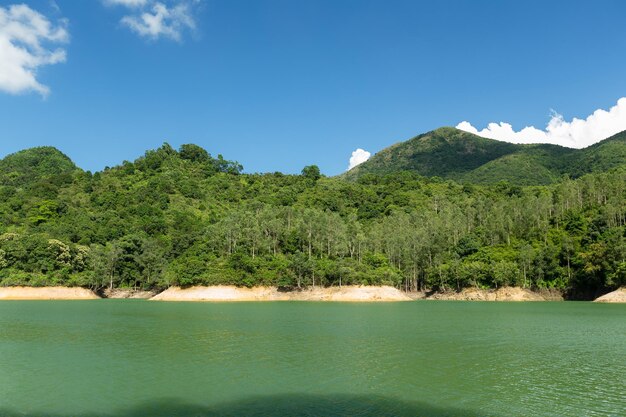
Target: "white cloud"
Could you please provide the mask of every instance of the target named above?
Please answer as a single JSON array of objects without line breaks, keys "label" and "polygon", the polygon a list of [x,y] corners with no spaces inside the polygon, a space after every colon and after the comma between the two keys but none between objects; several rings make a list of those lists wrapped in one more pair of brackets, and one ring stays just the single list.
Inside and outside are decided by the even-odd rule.
[{"label": "white cloud", "polygon": [[349,165],[348,170],[349,170],[366,161],[370,158],[371,154],[371,153],[367,151],[360,148],[359,148],[352,152],[349,162]]},{"label": "white cloud", "polygon": [[616,105],[608,110],[599,109],[595,111],[585,119],[574,118],[569,122],[564,120],[563,116],[553,111],[552,116],[544,131],[533,126],[526,127],[519,131],[515,131],[511,124],[503,122],[497,123],[489,123],[487,127],[480,131],[468,122],[464,121],[458,124],[457,128],[483,137],[515,143],[549,143],[574,148],[583,148],[626,130],[626,96],[618,100]]},{"label": "white cloud", "polygon": [[55,25],[44,16],[26,5],[10,5],[6,8],[0,6],[0,90],[13,94],[34,91],[45,97],[49,92],[49,88],[37,80],[37,69],[42,66],[66,62],[66,51],[61,48],[51,49],[54,44],[65,43],[69,41],[69,35],[66,29],[67,21],[62,20]]},{"label": "white cloud", "polygon": [[104,0],[105,3],[111,5],[120,5],[128,7],[138,7],[143,6],[147,4],[147,0]]},{"label": "white cloud", "polygon": [[180,0],[176,2],[167,3],[163,1],[147,0],[104,0],[105,4],[124,6],[130,9],[130,13],[122,17],[121,23],[133,31],[141,36],[155,40],[164,37],[172,39],[176,41],[180,41],[185,30],[194,30],[196,26],[192,11],[193,6],[199,3],[199,0]]}]

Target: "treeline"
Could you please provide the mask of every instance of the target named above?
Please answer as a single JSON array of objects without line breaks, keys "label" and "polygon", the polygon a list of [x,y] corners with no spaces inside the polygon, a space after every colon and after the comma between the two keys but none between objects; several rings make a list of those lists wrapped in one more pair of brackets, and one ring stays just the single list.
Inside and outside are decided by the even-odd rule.
[{"label": "treeline", "polygon": [[456,290],[470,286],[486,288],[513,285],[536,289],[555,288],[576,297],[588,297],[626,284],[626,171],[621,170],[564,180],[553,186],[518,187],[503,183],[493,186],[481,186],[421,177],[405,172],[382,177],[367,175],[354,182],[321,176],[316,166],[306,167],[301,175],[265,174],[241,174],[241,166],[220,156],[215,158],[196,145],[184,145],[177,152],[167,144],[137,160],[93,174],[77,169],[55,173],[33,174],[33,164],[20,168],[20,161],[33,161],[37,149],[25,151],[25,158],[12,157],[9,171],[0,162],[0,285],[79,285],[96,289],[108,287],[163,288],[172,285],[223,284],[298,287],[314,285],[386,284],[409,290]]}]

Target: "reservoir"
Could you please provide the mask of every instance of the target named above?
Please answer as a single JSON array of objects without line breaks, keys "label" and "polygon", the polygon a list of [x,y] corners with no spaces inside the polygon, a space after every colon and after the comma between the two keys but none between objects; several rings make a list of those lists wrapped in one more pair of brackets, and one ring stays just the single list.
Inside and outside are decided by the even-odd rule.
[{"label": "reservoir", "polygon": [[493,303],[483,302],[423,301],[392,303],[273,302],[225,303],[153,302],[141,300],[93,300],[85,301],[0,301],[0,416],[283,416],[287,415],[320,416],[624,416],[626,407],[626,305],[595,304],[586,302]]}]

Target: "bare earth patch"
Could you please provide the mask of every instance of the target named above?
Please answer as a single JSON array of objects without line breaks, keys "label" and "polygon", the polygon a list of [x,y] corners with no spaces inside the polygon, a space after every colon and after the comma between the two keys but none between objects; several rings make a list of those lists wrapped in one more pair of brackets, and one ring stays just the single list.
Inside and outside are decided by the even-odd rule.
[{"label": "bare earth patch", "polygon": [[597,298],[593,302],[610,303],[626,303],[626,287],[623,287]]},{"label": "bare earth patch", "polygon": [[158,292],[152,291],[137,290],[129,289],[115,288],[111,290],[107,288],[103,293],[106,298],[115,299],[149,299],[155,296]]},{"label": "bare earth patch", "polygon": [[471,288],[466,288],[459,292],[436,293],[427,298],[429,299],[438,300],[451,300],[474,301],[545,301],[548,299],[542,295],[523,288],[513,287],[504,287],[497,290],[486,290]]},{"label": "bare earth patch", "polygon": [[275,287],[262,287],[244,288],[232,286],[210,286],[208,287],[196,287],[186,288],[172,287],[150,299],[160,301],[340,301],[361,302],[384,301],[409,301],[412,299],[395,288],[387,286],[348,286],[324,288],[319,287],[290,291],[280,291]]},{"label": "bare earth patch", "polygon": [[0,287],[0,300],[75,300],[98,299],[100,298],[92,291],[84,288],[76,287]]}]

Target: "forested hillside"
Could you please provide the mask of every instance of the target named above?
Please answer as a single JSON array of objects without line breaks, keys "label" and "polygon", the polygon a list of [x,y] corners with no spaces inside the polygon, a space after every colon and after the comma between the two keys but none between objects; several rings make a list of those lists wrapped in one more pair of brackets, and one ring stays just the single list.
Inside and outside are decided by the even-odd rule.
[{"label": "forested hillside", "polygon": [[584,149],[574,149],[545,144],[520,145],[485,138],[453,128],[445,127],[413,138],[386,148],[376,154],[369,160],[359,165],[343,175],[346,179],[355,180],[366,174],[382,175],[404,171],[411,171],[424,176],[436,176],[465,183],[495,184],[503,180],[518,185],[548,185],[559,181],[565,176],[576,178],[588,173],[603,172],[609,169],[626,165],[626,131]]},{"label": "forested hillside", "polygon": [[196,145],[183,145],[178,151],[166,144],[136,160],[93,174],[77,169],[69,159],[53,148],[33,148],[0,160],[0,285],[76,285],[99,289],[107,286],[161,288],[172,285],[215,284],[299,286],[354,284],[390,284],[406,289],[448,290],[471,286],[490,287],[513,285],[535,288],[556,288],[576,297],[588,297],[626,283],[626,170],[620,169],[564,180],[552,185],[523,187],[504,182],[493,185],[470,185],[403,172],[383,176],[363,175],[356,181],[322,177],[315,165],[304,168],[302,175],[266,174],[242,174],[240,164],[212,156]]}]

